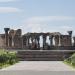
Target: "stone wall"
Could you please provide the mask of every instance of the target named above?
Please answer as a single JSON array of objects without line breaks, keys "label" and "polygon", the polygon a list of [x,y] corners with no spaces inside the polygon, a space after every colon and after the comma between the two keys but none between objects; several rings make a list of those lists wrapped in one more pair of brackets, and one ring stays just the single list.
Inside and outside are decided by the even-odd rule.
[{"label": "stone wall", "polygon": [[72,41],[71,38],[72,40],[71,36],[67,35],[61,35],[60,38],[60,46],[72,46]]},{"label": "stone wall", "polygon": [[0,48],[5,48],[5,35],[4,34],[0,34]]}]

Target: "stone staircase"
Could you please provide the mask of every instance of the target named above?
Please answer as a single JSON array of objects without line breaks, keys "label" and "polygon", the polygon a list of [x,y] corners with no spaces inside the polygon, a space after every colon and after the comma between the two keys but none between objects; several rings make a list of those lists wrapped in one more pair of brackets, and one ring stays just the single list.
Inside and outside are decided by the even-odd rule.
[{"label": "stone staircase", "polygon": [[70,52],[66,51],[62,51],[52,50],[48,50],[42,51],[36,50],[32,51],[34,50],[27,50],[29,51],[22,50],[24,51],[17,51],[17,54],[18,60],[23,61],[61,61],[65,59],[63,58],[66,58],[70,56],[73,52],[69,51]]}]

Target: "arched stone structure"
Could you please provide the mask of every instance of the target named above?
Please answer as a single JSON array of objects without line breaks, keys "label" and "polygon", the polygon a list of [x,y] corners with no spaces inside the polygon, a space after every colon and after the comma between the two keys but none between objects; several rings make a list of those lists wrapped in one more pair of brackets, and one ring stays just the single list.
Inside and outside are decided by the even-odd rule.
[{"label": "arched stone structure", "polygon": [[[57,48],[61,49],[61,46],[64,50],[66,46],[67,47],[71,47],[70,46],[72,47],[72,31],[68,31],[68,35],[62,35],[61,33],[57,32],[49,33],[51,32],[45,33],[41,32],[43,33],[27,33],[23,35],[22,36],[22,32],[21,29],[14,30],[9,28],[8,28],[3,29],[5,30],[5,46],[10,48],[14,48],[29,49],[45,49],[43,50],[50,49],[59,49]],[[42,47],[40,46],[41,44],[40,40],[41,42],[42,40]],[[47,41],[47,39],[50,43],[49,45]],[[40,38],[41,36],[41,40]]]}]

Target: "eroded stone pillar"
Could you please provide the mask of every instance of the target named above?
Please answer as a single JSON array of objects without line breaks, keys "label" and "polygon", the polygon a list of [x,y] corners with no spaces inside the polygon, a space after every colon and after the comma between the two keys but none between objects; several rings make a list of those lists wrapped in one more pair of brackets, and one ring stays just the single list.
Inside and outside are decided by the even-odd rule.
[{"label": "eroded stone pillar", "polygon": [[40,42],[39,44],[40,39],[38,35],[37,40],[38,44],[38,48],[40,48]]},{"label": "eroded stone pillar", "polygon": [[8,42],[9,38],[8,31],[11,29],[9,28],[4,28],[5,32],[5,46],[8,47],[9,43]]},{"label": "eroded stone pillar", "polygon": [[24,48],[26,48],[27,43],[27,39],[25,35],[22,37],[23,47]]},{"label": "eroded stone pillar", "polygon": [[37,38],[35,36],[35,44],[37,44]]},{"label": "eroded stone pillar", "polygon": [[70,42],[70,46],[72,46],[72,31],[68,31],[68,33],[70,37],[68,38],[70,38],[69,41]]},{"label": "eroded stone pillar", "polygon": [[43,49],[45,49],[46,43],[46,35],[43,35]]},{"label": "eroded stone pillar", "polygon": [[9,47],[12,47],[12,37],[10,35],[9,40]]},{"label": "eroded stone pillar", "polygon": [[59,35],[56,35],[55,38],[55,46],[59,46]]},{"label": "eroded stone pillar", "polygon": [[53,46],[53,35],[50,35],[49,38],[50,42],[50,46]]}]

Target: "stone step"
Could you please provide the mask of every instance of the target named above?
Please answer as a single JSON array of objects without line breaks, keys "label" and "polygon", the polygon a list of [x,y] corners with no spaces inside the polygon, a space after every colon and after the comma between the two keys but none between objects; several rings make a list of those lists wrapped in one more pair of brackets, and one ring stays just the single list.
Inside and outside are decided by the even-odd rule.
[{"label": "stone step", "polygon": [[57,61],[58,60],[59,61],[64,60],[65,57],[68,57],[72,54],[68,53],[60,52],[52,51],[54,52],[50,51],[18,51],[17,54],[18,60],[19,60],[23,61],[21,60],[25,61],[23,60],[28,61]]},{"label": "stone step", "polygon": [[18,58],[18,60],[23,61],[60,61],[64,60],[60,58],[56,58],[52,57],[54,58]]}]

